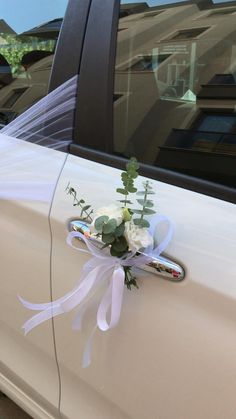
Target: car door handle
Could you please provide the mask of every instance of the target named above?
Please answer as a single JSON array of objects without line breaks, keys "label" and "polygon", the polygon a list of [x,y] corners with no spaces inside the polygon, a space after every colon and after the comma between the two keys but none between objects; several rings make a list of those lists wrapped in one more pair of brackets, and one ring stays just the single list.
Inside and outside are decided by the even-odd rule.
[{"label": "car door handle", "polygon": [[[181,282],[185,277],[185,272],[182,266],[174,261],[173,261],[168,258],[163,256],[157,257],[152,257],[152,261],[145,265],[140,266],[138,268],[150,273],[159,275],[163,277],[164,279],[175,282]],[[69,222],[68,229],[70,231],[77,231],[85,235],[90,235],[90,229],[89,224],[81,220],[72,220]],[[102,242],[98,239],[97,242],[98,247],[102,247]]]}]

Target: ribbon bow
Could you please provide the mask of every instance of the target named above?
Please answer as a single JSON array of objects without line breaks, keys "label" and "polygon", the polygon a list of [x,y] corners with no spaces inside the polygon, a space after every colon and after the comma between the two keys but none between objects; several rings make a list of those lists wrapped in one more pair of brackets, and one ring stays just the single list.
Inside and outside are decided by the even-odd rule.
[{"label": "ribbon bow", "polygon": [[[86,238],[81,232],[70,232],[67,238],[67,243],[78,251],[92,255],[92,258],[84,264],[82,277],[78,284],[69,292],[62,297],[49,303],[43,304],[34,304],[27,301],[19,296],[21,303],[28,309],[40,312],[29,319],[23,326],[25,335],[35,327],[49,319],[68,312],[79,306],[79,310],[73,322],[72,328],[75,330],[81,330],[83,316],[88,306],[86,298],[97,285],[108,280],[108,285],[98,307],[97,314],[96,324],[86,344],[84,352],[82,366],[86,367],[90,364],[91,360],[92,339],[97,328],[103,331],[107,331],[117,325],[120,318],[123,298],[125,274],[124,269],[125,266],[136,267],[140,266],[151,261],[153,257],[159,256],[171,240],[173,232],[173,228],[169,219],[164,216],[158,215],[151,220],[149,231],[154,237],[157,224],[164,222],[168,222],[168,230],[165,237],[160,244],[145,249],[145,253],[138,255],[131,253],[121,258],[111,256],[108,249],[100,249],[94,244],[93,240]],[[78,238],[84,241],[87,247],[87,250],[76,247],[72,243],[74,238]],[[106,320],[110,310],[110,321]]]}]

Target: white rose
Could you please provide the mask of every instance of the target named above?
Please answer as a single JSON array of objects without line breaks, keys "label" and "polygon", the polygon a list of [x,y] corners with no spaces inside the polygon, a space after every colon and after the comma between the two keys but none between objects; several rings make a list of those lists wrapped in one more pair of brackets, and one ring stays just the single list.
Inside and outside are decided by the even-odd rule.
[{"label": "white rose", "polygon": [[111,219],[115,219],[117,223],[117,227],[118,226],[122,223],[123,219],[123,209],[115,205],[111,205],[109,206],[100,208],[95,212],[92,224],[90,225],[91,233],[96,232],[95,225],[95,223],[96,219],[102,216],[108,216],[110,220]]},{"label": "white rose", "polygon": [[152,237],[146,228],[141,228],[133,223],[133,221],[130,221],[125,223],[125,231],[124,235],[127,241],[129,246],[129,250],[133,251],[137,251],[141,249],[143,249],[151,245],[153,245],[153,239]]}]

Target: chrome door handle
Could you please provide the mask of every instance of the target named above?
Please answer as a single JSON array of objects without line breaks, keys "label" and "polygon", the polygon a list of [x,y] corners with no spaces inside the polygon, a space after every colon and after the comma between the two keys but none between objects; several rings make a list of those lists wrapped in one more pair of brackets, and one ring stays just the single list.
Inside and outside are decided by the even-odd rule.
[{"label": "chrome door handle", "polygon": [[[185,277],[185,272],[182,266],[175,262],[163,256],[160,256],[156,258],[153,257],[151,262],[138,268],[150,273],[159,275],[163,277],[167,280],[175,282],[181,282]],[[89,224],[81,220],[71,220],[68,227],[69,231],[78,231],[86,236],[90,233],[90,229]],[[101,240],[96,240],[98,247],[102,246]]]}]

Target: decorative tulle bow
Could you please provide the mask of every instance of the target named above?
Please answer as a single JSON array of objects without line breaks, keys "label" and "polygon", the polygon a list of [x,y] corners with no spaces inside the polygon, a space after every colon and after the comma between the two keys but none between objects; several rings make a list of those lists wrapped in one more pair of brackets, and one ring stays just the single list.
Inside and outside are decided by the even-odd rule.
[{"label": "decorative tulle bow", "polygon": [[[98,284],[106,282],[105,292],[98,306],[96,324],[86,343],[84,352],[82,366],[86,367],[90,364],[91,360],[92,339],[97,328],[103,331],[107,331],[117,325],[120,318],[123,298],[125,274],[124,269],[125,266],[134,267],[138,267],[150,262],[153,257],[158,257],[167,246],[171,239],[173,232],[173,228],[169,219],[164,216],[158,215],[151,220],[151,224],[149,230],[150,234],[154,237],[157,224],[165,221],[168,225],[168,229],[164,238],[160,244],[145,249],[146,252],[138,255],[130,252],[124,257],[120,258],[111,256],[108,249],[100,249],[95,241],[85,237],[81,232],[70,232],[67,238],[67,243],[78,251],[90,254],[92,258],[84,264],[82,277],[74,289],[55,301],[44,304],[33,304],[19,297],[20,300],[25,307],[31,310],[41,311],[26,322],[23,327],[26,334],[35,327],[49,319],[68,312],[78,307],[79,309],[72,326],[74,330],[81,330],[83,316],[88,307],[88,297]],[[76,247],[72,243],[74,238],[80,239],[87,245],[87,250]],[[110,320],[108,321],[108,313],[110,313]]]}]

